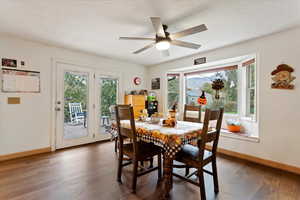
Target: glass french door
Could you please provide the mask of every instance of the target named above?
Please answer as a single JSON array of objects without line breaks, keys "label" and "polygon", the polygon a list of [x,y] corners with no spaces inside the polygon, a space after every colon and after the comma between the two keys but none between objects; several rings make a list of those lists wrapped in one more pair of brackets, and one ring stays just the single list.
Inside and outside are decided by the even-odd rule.
[{"label": "glass french door", "polygon": [[56,148],[61,148],[83,144],[93,142],[94,140],[94,136],[93,125],[94,127],[93,118],[94,107],[93,100],[93,84],[94,80],[93,77],[94,73],[92,70],[82,67],[61,63],[57,63],[57,76],[56,111]]},{"label": "glass french door", "polygon": [[55,107],[56,113],[56,149],[95,142],[101,140],[111,139],[110,129],[111,131],[111,125],[114,120],[114,112],[113,105],[117,104],[119,96],[119,80],[116,76],[100,74],[97,70],[63,63],[56,63],[56,75],[57,79],[56,86],[56,103]]},{"label": "glass french door", "polygon": [[98,98],[97,115],[96,117],[98,122],[97,124],[99,125],[97,131],[96,137],[100,139],[107,139],[111,138],[111,134],[110,134],[112,122],[115,120],[114,110],[113,106],[117,104],[119,96],[118,94],[119,90],[118,88],[119,86],[119,79],[116,77],[112,76],[98,75],[96,78],[97,85],[98,89]]}]

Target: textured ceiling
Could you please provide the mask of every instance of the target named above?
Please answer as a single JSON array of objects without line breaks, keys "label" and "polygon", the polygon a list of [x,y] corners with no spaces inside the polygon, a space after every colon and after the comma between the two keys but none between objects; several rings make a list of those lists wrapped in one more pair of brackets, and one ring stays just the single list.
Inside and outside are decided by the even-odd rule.
[{"label": "textured ceiling", "polygon": [[[126,60],[146,65],[156,64],[162,62],[235,43],[275,32],[296,26],[300,24],[300,0],[217,0],[213,1],[209,0],[53,0],[49,1],[33,0],[1,0],[0,15],[0,33],[10,34],[24,38],[62,47],[74,49],[114,58]],[[159,52],[154,48],[137,55],[132,54],[132,52],[146,45],[149,41],[119,41],[118,36],[155,36],[149,17],[158,15],[165,24],[169,25],[169,32],[175,32],[203,23],[207,25],[208,31],[183,38],[181,40],[203,44],[199,50],[190,50],[185,48],[172,46],[170,50],[171,56],[166,58],[161,56]]]}]

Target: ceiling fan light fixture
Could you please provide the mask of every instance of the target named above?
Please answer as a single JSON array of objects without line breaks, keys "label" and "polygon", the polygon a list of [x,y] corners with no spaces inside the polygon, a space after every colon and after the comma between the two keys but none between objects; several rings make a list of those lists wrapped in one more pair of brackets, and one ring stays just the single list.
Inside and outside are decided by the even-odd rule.
[{"label": "ceiling fan light fixture", "polygon": [[169,49],[170,45],[170,42],[166,40],[162,40],[164,41],[157,42],[155,46],[157,50],[160,50],[161,51]]}]

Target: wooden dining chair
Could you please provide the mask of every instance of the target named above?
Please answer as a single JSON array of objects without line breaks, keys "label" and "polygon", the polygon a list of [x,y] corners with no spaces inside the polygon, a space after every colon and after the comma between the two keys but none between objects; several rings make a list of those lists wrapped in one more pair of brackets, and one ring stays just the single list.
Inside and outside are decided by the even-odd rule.
[{"label": "wooden dining chair", "polygon": [[[133,110],[132,106],[128,105],[117,105],[115,109],[116,109],[116,117],[118,134],[119,142],[118,141],[119,147],[118,167],[118,171],[117,178],[118,182],[121,182],[122,170],[123,167],[133,163],[133,165],[132,193],[136,193],[136,189],[137,177],[144,175],[155,170],[158,170],[158,179],[161,180],[161,148],[151,143],[141,142],[137,142],[137,136],[134,117]],[[156,156],[157,156],[158,162],[158,166],[147,169],[142,171],[143,172],[138,173],[138,161],[146,161]],[[121,120],[129,120],[130,124],[130,128],[121,127]],[[127,163],[123,163],[123,156],[125,155],[131,159]],[[131,142],[126,144],[124,142],[125,138],[129,138]]]},{"label": "wooden dining chair", "polygon": [[[173,175],[195,185],[200,187],[201,199],[204,200],[206,199],[205,187],[204,178],[204,172],[209,174],[213,176],[214,188],[214,192],[217,193],[219,192],[218,179],[217,171],[216,158],[217,149],[221,127],[224,109],[222,108],[218,110],[214,110],[206,109],[203,127],[201,134],[197,142],[197,146],[191,145],[190,144],[184,145],[180,152],[176,153],[175,160],[185,164],[186,166],[197,169],[196,174],[199,178],[199,182],[194,181],[190,179],[191,175],[185,177],[173,172]],[[212,165],[212,172],[211,172],[202,168],[211,162]],[[211,129],[210,124],[212,120],[217,120],[216,127]],[[206,143],[212,143],[212,147],[210,151],[206,149]]]},{"label": "wooden dining chair", "polygon": [[[201,123],[201,105],[198,106],[190,105],[185,104],[184,109],[183,117],[183,121],[195,122],[200,123]],[[187,115],[187,111],[197,111],[198,113],[197,118],[188,117]]]},{"label": "wooden dining chair", "polygon": [[[193,105],[189,105],[185,104],[184,106],[183,121],[185,121],[201,123],[201,105],[197,106]],[[177,164],[175,165],[174,163],[174,168],[185,168],[185,175],[188,176],[190,171],[190,168],[189,167],[185,165]],[[198,113],[197,118],[192,117],[188,117],[187,114],[188,111],[197,111]]]}]

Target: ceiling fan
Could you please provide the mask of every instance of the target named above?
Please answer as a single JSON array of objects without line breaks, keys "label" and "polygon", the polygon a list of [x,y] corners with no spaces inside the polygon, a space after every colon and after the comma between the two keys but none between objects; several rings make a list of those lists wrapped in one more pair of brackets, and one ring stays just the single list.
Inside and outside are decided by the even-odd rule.
[{"label": "ceiling fan", "polygon": [[171,44],[174,45],[187,48],[196,49],[200,48],[202,46],[201,45],[193,43],[176,40],[177,39],[186,36],[201,32],[208,30],[207,29],[206,25],[204,24],[197,26],[175,33],[171,34],[167,32],[168,26],[163,24],[162,23],[160,17],[152,17],[150,18],[156,34],[155,38],[133,37],[121,37],[118,39],[123,40],[146,40],[153,41],[153,42],[146,46],[132,53],[136,54],[140,53],[154,46],[156,47],[156,49],[161,51],[163,56],[168,56],[170,55],[168,50]]}]

